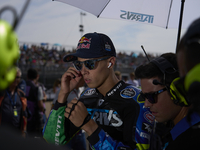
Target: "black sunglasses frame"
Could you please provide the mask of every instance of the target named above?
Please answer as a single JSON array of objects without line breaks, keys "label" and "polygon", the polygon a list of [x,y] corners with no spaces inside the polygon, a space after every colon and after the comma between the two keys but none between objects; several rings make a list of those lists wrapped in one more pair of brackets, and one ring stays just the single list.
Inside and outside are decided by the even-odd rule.
[{"label": "black sunglasses frame", "polygon": [[[111,57],[102,57],[104,58],[94,59],[84,61],[80,62],[82,61],[74,61],[73,64],[76,69],[76,70],[81,71],[82,69],[83,63],[87,69],[91,70],[95,69],[95,64],[96,62],[109,59]],[[78,64],[82,67],[79,67],[75,64],[78,63],[80,63]],[[89,65],[91,66],[88,66]]]},{"label": "black sunglasses frame", "polygon": [[157,101],[157,99],[155,99],[155,95],[156,96],[161,93],[167,90],[166,86],[165,88],[162,89],[153,93],[144,93],[140,92],[141,99],[142,98],[145,102],[145,98],[152,104],[156,103]]}]

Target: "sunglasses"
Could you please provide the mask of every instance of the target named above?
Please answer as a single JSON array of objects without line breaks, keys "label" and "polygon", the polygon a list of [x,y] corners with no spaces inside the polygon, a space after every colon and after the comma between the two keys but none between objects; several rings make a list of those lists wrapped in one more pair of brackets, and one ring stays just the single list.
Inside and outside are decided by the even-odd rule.
[{"label": "sunglasses", "polygon": [[167,90],[166,86],[165,88],[162,89],[153,93],[143,93],[141,92],[139,96],[139,100],[141,101],[145,101],[146,98],[151,104],[153,104],[157,102],[157,95]]},{"label": "sunglasses", "polygon": [[75,68],[79,71],[81,71],[83,63],[87,69],[92,70],[95,68],[95,63],[99,61],[105,60],[111,57],[103,57],[105,58],[96,59],[88,60],[80,62],[82,61],[74,61],[73,64]]}]

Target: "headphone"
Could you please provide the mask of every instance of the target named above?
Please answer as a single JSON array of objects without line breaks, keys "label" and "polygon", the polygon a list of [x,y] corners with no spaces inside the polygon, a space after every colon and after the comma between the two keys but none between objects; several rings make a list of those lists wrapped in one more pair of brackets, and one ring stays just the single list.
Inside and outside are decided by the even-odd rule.
[{"label": "headphone", "polygon": [[171,74],[173,74],[179,71],[175,69],[175,68],[168,60],[163,57],[159,57],[157,58],[152,60],[151,62],[156,65],[159,69],[164,75],[164,84],[159,82],[158,80],[153,80],[153,84],[156,85],[161,84],[159,85],[164,85],[167,89],[168,93],[169,93],[171,98],[176,105],[185,106],[189,106],[191,104],[189,100],[186,97],[186,92],[182,90],[179,90],[179,89],[184,86],[178,86],[180,82],[182,82],[183,79],[179,77],[176,78],[172,81],[170,85],[166,85],[165,82],[165,75],[166,73]]},{"label": "headphone", "polygon": [[19,47],[17,40],[17,36],[14,31],[15,26],[16,28],[17,23],[17,19],[16,10],[11,7],[7,6],[0,9],[0,17],[1,17],[2,13],[6,10],[11,10],[11,11],[13,14],[14,18],[13,25],[10,25],[7,21],[3,20],[0,18],[0,26],[2,32],[0,32],[0,47],[1,51],[0,60],[0,90],[3,90],[7,88],[15,79],[16,73],[17,73],[16,66],[17,60],[18,60],[20,56],[20,52]]},{"label": "headphone", "polygon": [[109,62],[108,68],[110,68],[112,64],[113,63]]}]

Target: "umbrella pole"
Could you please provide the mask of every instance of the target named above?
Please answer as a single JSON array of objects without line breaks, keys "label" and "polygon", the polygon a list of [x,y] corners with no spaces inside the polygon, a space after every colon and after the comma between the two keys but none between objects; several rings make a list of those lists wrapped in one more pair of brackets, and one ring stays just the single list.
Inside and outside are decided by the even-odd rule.
[{"label": "umbrella pole", "polygon": [[176,51],[177,52],[178,45],[180,40],[181,29],[182,25],[182,21],[184,6],[185,0],[181,0],[181,6],[180,15],[179,22],[178,33],[177,38]]}]

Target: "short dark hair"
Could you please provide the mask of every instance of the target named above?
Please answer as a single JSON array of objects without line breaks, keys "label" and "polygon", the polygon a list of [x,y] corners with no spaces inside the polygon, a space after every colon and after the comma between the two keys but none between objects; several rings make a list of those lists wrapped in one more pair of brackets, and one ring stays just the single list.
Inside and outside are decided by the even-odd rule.
[{"label": "short dark hair", "polygon": [[32,68],[30,68],[29,70],[28,68],[27,75],[28,79],[33,80],[37,78],[38,74],[37,70]]},{"label": "short dark hair", "polygon": [[160,56],[164,58],[172,64],[172,65],[177,71],[171,74],[170,74],[166,72],[165,75],[165,82],[164,79],[164,75],[160,69],[152,62],[147,63],[149,64],[143,65],[142,65],[136,68],[135,72],[136,78],[142,79],[146,78],[149,79],[154,77],[158,77],[160,80],[160,82],[164,84],[165,83],[166,85],[170,85],[173,80],[178,77],[179,77],[178,67],[177,63],[176,54],[172,53],[165,53]]}]

